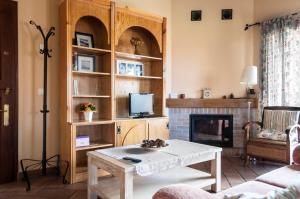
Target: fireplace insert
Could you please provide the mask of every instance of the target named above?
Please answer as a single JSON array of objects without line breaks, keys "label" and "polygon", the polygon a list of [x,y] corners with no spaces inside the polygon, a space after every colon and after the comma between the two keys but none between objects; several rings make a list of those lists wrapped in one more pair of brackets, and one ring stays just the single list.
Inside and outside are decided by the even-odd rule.
[{"label": "fireplace insert", "polygon": [[233,115],[208,114],[191,114],[190,117],[190,141],[205,144],[222,147],[233,147]]}]

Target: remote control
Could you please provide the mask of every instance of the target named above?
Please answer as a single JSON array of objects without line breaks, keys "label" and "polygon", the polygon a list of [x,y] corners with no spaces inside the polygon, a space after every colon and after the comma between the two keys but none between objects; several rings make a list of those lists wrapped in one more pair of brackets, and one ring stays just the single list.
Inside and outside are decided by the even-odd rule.
[{"label": "remote control", "polygon": [[143,161],[142,160],[129,157],[124,157],[123,160],[127,160],[131,161],[135,163],[139,163]]}]

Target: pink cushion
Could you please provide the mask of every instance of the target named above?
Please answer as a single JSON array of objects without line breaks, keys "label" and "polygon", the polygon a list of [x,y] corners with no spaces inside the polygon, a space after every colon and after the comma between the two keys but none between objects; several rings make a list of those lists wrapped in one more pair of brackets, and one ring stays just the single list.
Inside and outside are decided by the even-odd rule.
[{"label": "pink cushion", "polygon": [[290,165],[272,171],[263,175],[258,177],[256,180],[267,183],[272,185],[277,186],[284,188],[285,188],[291,185],[297,185],[298,187],[300,176],[300,165]]},{"label": "pink cushion", "polygon": [[295,164],[300,165],[300,145],[297,145],[293,152],[293,160]]},{"label": "pink cushion", "polygon": [[256,181],[249,181],[244,183],[233,187],[221,192],[217,194],[220,197],[222,197],[226,195],[231,195],[239,193],[243,193],[247,192],[250,193],[254,193],[264,195],[266,195],[269,191],[281,189],[281,188],[271,185]]},{"label": "pink cushion", "polygon": [[211,194],[199,188],[197,188],[190,186],[181,184],[179,185],[171,185],[163,188],[154,194],[153,199],[220,199],[220,198],[213,194]]}]

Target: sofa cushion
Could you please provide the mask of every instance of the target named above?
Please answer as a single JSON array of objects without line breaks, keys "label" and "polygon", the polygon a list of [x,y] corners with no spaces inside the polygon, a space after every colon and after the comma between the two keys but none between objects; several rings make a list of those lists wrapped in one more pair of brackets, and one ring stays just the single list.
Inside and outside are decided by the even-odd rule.
[{"label": "sofa cushion", "polygon": [[248,181],[248,182],[238,185],[221,192],[216,195],[223,198],[225,195],[232,195],[237,193],[241,193],[248,192],[264,195],[265,195],[270,191],[274,190],[278,190],[282,188],[278,187],[272,185],[257,181]]},{"label": "sofa cushion", "polygon": [[298,193],[297,189],[293,186],[292,186],[285,189],[273,190],[269,192],[265,195],[261,195],[256,193],[251,193],[247,192],[239,193],[232,195],[227,195],[223,198],[226,199],[297,199],[299,194]]},{"label": "sofa cushion", "polygon": [[300,144],[296,146],[293,152],[293,160],[295,164],[300,165]]},{"label": "sofa cushion", "polygon": [[221,199],[221,197],[219,197],[214,194],[209,193],[199,188],[197,188],[190,186],[182,184],[177,184],[179,185],[171,185],[163,188],[154,194],[153,199]]},{"label": "sofa cushion", "polygon": [[262,182],[268,183],[268,184],[285,188],[292,185],[297,185],[298,187],[300,176],[300,165],[290,165],[272,171],[263,175],[258,177],[256,180]]}]

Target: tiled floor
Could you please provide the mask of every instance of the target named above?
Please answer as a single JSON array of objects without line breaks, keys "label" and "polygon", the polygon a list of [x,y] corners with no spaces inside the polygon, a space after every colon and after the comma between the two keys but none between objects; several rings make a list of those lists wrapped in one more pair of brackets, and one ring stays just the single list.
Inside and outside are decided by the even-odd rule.
[{"label": "tiled floor", "polygon": [[[54,199],[82,199],[86,198],[86,184],[85,182],[72,185],[66,185],[62,184],[61,179],[54,176],[48,176],[44,177],[32,179],[32,189],[29,193],[25,191],[25,182],[17,182],[1,185],[0,186],[0,199]],[[281,166],[269,163],[259,163],[245,167],[244,168],[243,163],[240,158],[222,158],[222,188],[223,190],[250,180],[254,180],[257,176],[266,173]]]}]

